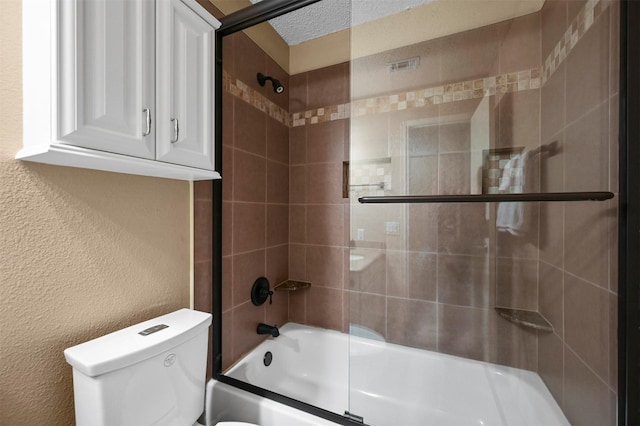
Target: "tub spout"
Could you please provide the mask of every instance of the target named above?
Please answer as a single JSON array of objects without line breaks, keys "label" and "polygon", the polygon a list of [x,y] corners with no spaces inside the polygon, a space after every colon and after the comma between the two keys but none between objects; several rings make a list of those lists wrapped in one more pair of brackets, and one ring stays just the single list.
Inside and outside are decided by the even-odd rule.
[{"label": "tub spout", "polygon": [[274,338],[279,336],[280,334],[278,329],[276,325],[272,326],[262,323],[259,323],[257,327],[257,334],[262,335],[266,334],[270,334]]}]

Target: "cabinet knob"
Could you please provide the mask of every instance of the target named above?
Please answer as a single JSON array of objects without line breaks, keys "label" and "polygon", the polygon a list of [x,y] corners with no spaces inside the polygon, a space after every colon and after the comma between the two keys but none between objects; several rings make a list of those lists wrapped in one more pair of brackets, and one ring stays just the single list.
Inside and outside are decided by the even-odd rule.
[{"label": "cabinet knob", "polygon": [[175,143],[178,142],[179,136],[179,126],[178,119],[174,118],[171,119],[171,120],[174,124],[174,137],[171,141],[171,143]]},{"label": "cabinet knob", "polygon": [[151,113],[149,108],[145,108],[144,110],[143,108],[143,113],[145,113],[146,117],[146,131],[141,135],[145,136],[148,136],[151,132]]}]

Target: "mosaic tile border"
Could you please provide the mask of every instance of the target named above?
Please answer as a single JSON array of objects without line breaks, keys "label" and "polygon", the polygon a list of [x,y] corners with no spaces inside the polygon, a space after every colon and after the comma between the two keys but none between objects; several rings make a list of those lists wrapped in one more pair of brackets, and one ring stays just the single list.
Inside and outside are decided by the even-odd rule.
[{"label": "mosaic tile border", "polygon": [[317,124],[323,122],[349,118],[351,108],[349,103],[319,108],[299,113],[293,113],[291,116],[291,127],[296,127],[311,124]]},{"label": "mosaic tile border", "polygon": [[338,119],[390,112],[441,104],[519,91],[541,88],[541,68],[534,68],[526,70],[498,75],[487,78],[454,83],[404,92],[397,94],[368,98],[341,105],[315,109],[293,114],[291,118],[292,127],[314,124]]},{"label": "mosaic tile border", "polygon": [[548,55],[543,64],[542,85],[551,77],[584,35],[591,27],[594,23],[611,4],[609,0],[589,0],[574,19],[549,55]]},{"label": "mosaic tile border", "polygon": [[237,78],[234,78],[225,71],[223,75],[223,89],[227,92],[260,110],[279,122],[290,127],[295,127],[349,118],[351,116],[359,116],[389,112],[440,104],[526,90],[537,89],[541,87],[541,68],[535,68],[527,70],[502,74],[482,79],[472,80],[404,92],[398,94],[374,97],[343,104],[319,108],[291,114],[262,95]]},{"label": "mosaic tile border", "polygon": [[542,67],[502,74],[482,79],[472,80],[359,100],[349,103],[324,107],[291,114],[240,80],[223,71],[223,87],[225,91],[255,107],[279,122],[289,127],[296,127],[355,117],[441,104],[501,94],[541,88],[551,76],[594,23],[610,5],[610,0],[589,0],[574,19],[545,61]]},{"label": "mosaic tile border", "polygon": [[352,102],[352,108],[353,116],[358,116],[402,110],[410,108],[422,107],[428,105],[435,105],[507,93],[540,88],[541,83],[540,74],[540,67],[527,70],[502,74],[482,79],[472,80],[405,92],[389,96],[376,97]]},{"label": "mosaic tile border", "polygon": [[240,80],[231,76],[228,72],[223,71],[223,90],[244,101],[253,106],[277,121],[289,127],[291,126],[290,116],[288,112]]}]

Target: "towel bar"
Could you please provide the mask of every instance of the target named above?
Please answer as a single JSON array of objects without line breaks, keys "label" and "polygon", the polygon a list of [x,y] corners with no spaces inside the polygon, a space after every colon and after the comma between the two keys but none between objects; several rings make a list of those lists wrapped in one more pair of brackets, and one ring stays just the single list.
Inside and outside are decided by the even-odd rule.
[{"label": "towel bar", "polygon": [[358,201],[363,204],[396,203],[402,203],[406,204],[417,203],[469,203],[492,202],[552,202],[575,201],[604,201],[613,198],[614,194],[610,192],[567,192],[565,193],[532,193],[510,194],[488,194],[466,195],[427,195],[405,196],[367,196],[358,198]]}]

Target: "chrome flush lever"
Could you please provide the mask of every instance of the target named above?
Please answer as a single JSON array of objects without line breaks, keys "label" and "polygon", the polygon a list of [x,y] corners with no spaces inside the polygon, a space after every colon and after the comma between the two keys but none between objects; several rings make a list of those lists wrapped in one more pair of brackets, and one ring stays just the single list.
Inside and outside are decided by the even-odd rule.
[{"label": "chrome flush lever", "polygon": [[174,124],[174,139],[171,140],[171,143],[175,143],[178,142],[179,136],[179,126],[178,119],[174,118],[171,119],[171,120]]},{"label": "chrome flush lever", "polygon": [[141,135],[145,136],[148,136],[151,132],[151,115],[150,110],[149,108],[145,108],[144,110],[143,108],[143,113],[145,113],[146,117],[146,131]]}]

